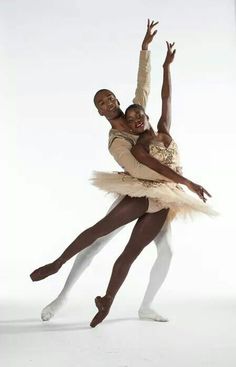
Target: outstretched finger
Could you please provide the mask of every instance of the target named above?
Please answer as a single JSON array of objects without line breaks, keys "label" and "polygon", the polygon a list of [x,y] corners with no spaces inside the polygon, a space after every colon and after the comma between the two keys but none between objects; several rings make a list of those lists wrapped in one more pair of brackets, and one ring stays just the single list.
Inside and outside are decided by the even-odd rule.
[{"label": "outstretched finger", "polygon": [[152,39],[154,37],[157,32],[157,30],[155,30],[151,36],[152,36]]},{"label": "outstretched finger", "polygon": [[148,18],[147,27],[149,30],[150,24],[150,19]]},{"label": "outstretched finger", "polygon": [[212,197],[212,196],[207,190],[203,188],[203,192],[210,197]]},{"label": "outstretched finger", "polygon": [[150,24],[150,28],[152,28],[156,26],[159,22],[158,21],[156,22],[152,21],[151,26]]},{"label": "outstretched finger", "polygon": [[170,51],[170,45],[168,41],[166,41],[168,51]]},{"label": "outstretched finger", "polygon": [[207,200],[204,196],[204,194],[200,193],[198,194],[201,200],[203,200],[204,204]]}]

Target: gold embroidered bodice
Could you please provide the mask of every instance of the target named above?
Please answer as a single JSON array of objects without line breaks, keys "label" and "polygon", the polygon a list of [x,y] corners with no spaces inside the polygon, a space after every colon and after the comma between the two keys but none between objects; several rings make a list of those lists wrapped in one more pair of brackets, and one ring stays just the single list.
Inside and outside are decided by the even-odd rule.
[{"label": "gold embroidered bodice", "polygon": [[160,161],[160,162],[176,171],[176,172],[181,173],[182,169],[180,166],[180,160],[178,148],[177,144],[176,144],[173,139],[167,148],[164,144],[165,143],[154,140],[149,146],[149,152],[152,156]]},{"label": "gold embroidered bodice", "polygon": [[[168,147],[165,147],[164,143],[153,139],[149,146],[149,152],[153,157],[158,159],[162,163],[166,165],[176,171],[177,173],[182,174],[182,168],[180,165],[180,160],[178,148],[177,144],[172,140]],[[126,140],[130,142],[131,147],[136,144],[139,136],[122,131],[119,131],[115,129],[111,129],[109,133],[109,148],[116,137],[117,138],[121,138]]]}]

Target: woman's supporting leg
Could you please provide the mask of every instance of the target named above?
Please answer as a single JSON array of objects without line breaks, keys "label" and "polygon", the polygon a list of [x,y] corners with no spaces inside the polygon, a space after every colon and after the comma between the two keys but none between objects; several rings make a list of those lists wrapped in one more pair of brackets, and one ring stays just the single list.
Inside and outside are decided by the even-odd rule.
[{"label": "woman's supporting leg", "polygon": [[133,229],[130,239],[127,245],[122,253],[118,258],[114,264],[110,280],[107,289],[105,297],[96,297],[95,303],[99,310],[93,319],[90,325],[92,327],[94,327],[102,321],[106,317],[109,312],[110,307],[113,301],[116,294],[123,283],[127,275],[132,264],[141,252],[157,235],[165,222],[168,213],[168,209],[164,209],[156,213],[149,214],[145,214],[143,217],[139,218]]},{"label": "woman's supporting leg", "polygon": [[[86,269],[91,263],[93,259],[102,249],[123,227],[121,227],[116,230],[105,236],[95,241],[95,243],[91,246],[78,253],[75,259],[74,263],[63,288],[59,294],[51,303],[44,307],[41,313],[41,318],[43,321],[47,321],[51,319],[62,307],[65,303],[68,296],[72,288],[77,281]],[[119,203],[123,198],[122,196],[115,200],[109,209],[108,213],[119,204]]]},{"label": "woman's supporting leg", "polygon": [[168,272],[172,257],[171,240],[171,227],[170,223],[166,221],[161,230],[154,240],[157,250],[157,258],[151,270],[150,275],[149,282],[143,299],[138,313],[140,319],[151,319],[155,321],[160,321],[162,322],[169,320],[160,315],[154,310],[150,307],[153,300],[163,283],[166,278]]},{"label": "woman's supporting leg", "polygon": [[66,262],[76,254],[89,246],[94,243],[97,239],[106,235],[110,233],[116,229],[142,216],[146,211],[148,207],[148,199],[144,197],[138,198],[133,198],[126,196],[114,209],[101,220],[93,226],[81,233],[54,262],[51,263],[37,269],[29,275],[33,281],[41,280],[57,272],[65,262]]}]

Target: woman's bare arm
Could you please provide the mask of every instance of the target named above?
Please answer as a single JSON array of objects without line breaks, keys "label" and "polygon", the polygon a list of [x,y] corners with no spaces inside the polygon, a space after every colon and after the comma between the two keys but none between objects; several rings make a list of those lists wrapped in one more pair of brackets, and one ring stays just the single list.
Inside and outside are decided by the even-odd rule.
[{"label": "woman's bare arm", "polygon": [[207,198],[203,195],[205,194],[211,197],[211,195],[200,185],[196,184],[190,180],[179,174],[173,170],[169,167],[163,164],[158,160],[150,155],[142,144],[137,143],[131,150],[131,152],[138,161],[144,165],[145,165],[162,175],[174,182],[182,184],[188,187],[188,189],[195,193],[205,202],[206,202]]},{"label": "woman's bare arm", "polygon": [[170,135],[171,118],[171,83],[170,64],[173,62],[176,50],[173,50],[174,44],[175,43],[170,43],[166,42],[167,44],[167,52],[165,60],[163,66],[163,81],[161,93],[162,103],[162,112],[157,127],[158,132],[160,133],[164,133],[168,135]]}]

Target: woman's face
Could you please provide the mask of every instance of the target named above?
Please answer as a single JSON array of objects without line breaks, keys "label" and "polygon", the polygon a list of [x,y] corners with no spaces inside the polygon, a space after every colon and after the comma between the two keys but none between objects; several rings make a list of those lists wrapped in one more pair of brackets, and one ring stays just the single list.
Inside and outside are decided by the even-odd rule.
[{"label": "woman's face", "polygon": [[149,128],[149,124],[147,115],[145,113],[142,109],[137,108],[133,107],[135,108],[131,108],[126,114],[126,117],[127,123],[130,129],[135,134],[140,134]]}]

